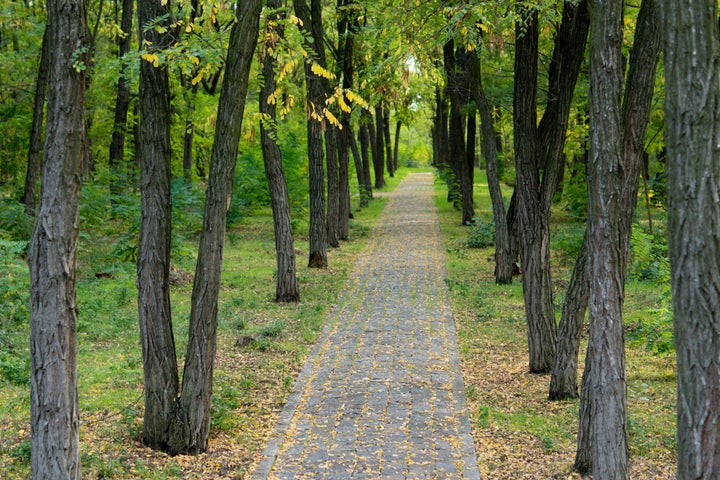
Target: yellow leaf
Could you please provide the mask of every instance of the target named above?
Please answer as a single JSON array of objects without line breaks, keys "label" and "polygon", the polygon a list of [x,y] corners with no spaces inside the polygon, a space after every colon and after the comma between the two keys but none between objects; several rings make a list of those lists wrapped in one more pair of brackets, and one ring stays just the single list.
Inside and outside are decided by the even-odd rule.
[{"label": "yellow leaf", "polygon": [[191,81],[191,84],[194,85],[198,84],[202,79],[204,75],[204,71],[201,70]]},{"label": "yellow leaf", "polygon": [[199,65],[200,61],[200,59],[199,58],[195,56],[191,56],[190,58],[191,62],[195,65]]},{"label": "yellow leaf", "polygon": [[334,125],[340,129],[342,129],[342,126],[336,117],[327,109],[323,109],[325,117]]},{"label": "yellow leaf", "polygon": [[333,79],[336,77],[333,73],[317,64],[318,63],[313,63],[311,67],[312,72],[317,75],[327,79]]}]

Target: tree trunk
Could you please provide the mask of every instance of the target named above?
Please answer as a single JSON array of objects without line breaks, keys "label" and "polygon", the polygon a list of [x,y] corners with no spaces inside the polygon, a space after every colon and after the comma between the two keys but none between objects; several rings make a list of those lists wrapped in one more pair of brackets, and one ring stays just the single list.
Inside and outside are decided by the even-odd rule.
[{"label": "tree trunk", "polygon": [[[143,442],[152,448],[164,450],[168,448],[168,430],[179,387],[178,371],[172,325],[169,289],[170,252],[172,221],[171,195],[170,90],[167,65],[155,67],[148,60],[140,60],[140,81],[138,149],[136,153],[140,163],[141,213],[137,265],[138,309],[143,356],[145,405],[143,427]],[[170,5],[151,0],[138,0],[138,23],[142,26],[170,12]],[[155,29],[141,29],[141,41],[160,46],[170,45],[172,35],[168,32],[162,34]]]},{"label": "tree trunk", "polygon": [[339,239],[339,221],[340,199],[339,173],[338,154],[338,143],[337,138],[339,133],[334,125],[326,125],[325,130],[325,146],[327,170],[327,214],[326,218],[327,230],[327,243],[329,247],[337,248],[340,246]]},{"label": "tree trunk", "polygon": [[720,308],[719,230],[720,208],[717,197],[720,168],[720,92],[718,88],[720,74],[718,62],[717,3],[711,0],[695,0],[681,3],[664,0],[664,39],[667,142],[668,196],[669,203],[668,224],[678,381],[677,418],[677,479],[712,479],[720,477],[720,338],[718,326],[718,312]]},{"label": "tree trunk", "polygon": [[[633,214],[637,200],[638,180],[644,157],[644,144],[651,106],[660,45],[659,12],[654,0],[644,0],[641,4],[636,23],[635,37],[631,53],[622,110],[621,160],[623,167],[620,202],[620,230],[621,270],[623,285],[626,277],[628,254]],[[569,363],[577,364],[580,333],[590,290],[590,278],[588,274],[582,275],[574,272],[566,297],[560,328],[562,333],[567,327],[568,342],[561,341],[551,383],[551,397],[553,393],[553,383],[557,392],[569,392],[576,389],[576,372],[571,377]],[[591,430],[593,390],[588,386],[594,360],[594,349],[589,344],[581,394],[580,423],[575,467],[582,473],[589,473],[592,467],[594,435]],[[575,270],[583,270],[588,261],[585,243],[576,264]],[[560,393],[555,398],[563,398]],[[563,363],[567,367],[562,370]]]},{"label": "tree trunk", "polygon": [[[349,155],[352,148],[358,179],[358,184],[362,186],[362,162],[356,145],[353,145],[354,137],[352,133],[350,112],[342,111],[340,119],[342,128],[338,135],[339,186],[340,194],[338,234],[341,240],[347,240],[349,235],[349,220],[351,216],[351,211],[349,177]],[[353,66],[354,35],[358,25],[357,14],[357,3],[351,6],[350,0],[338,0],[336,5],[338,38],[337,63],[343,80],[342,85],[344,89],[351,89],[353,85],[354,65]],[[350,101],[345,96],[345,103],[351,105]]]},{"label": "tree trunk", "polygon": [[349,181],[349,156],[350,152],[348,148],[349,144],[348,137],[352,140],[352,134],[349,129],[350,125],[348,120],[347,132],[351,134],[348,136],[343,130],[337,131],[337,137],[338,143],[344,146],[338,150],[339,196],[338,229],[338,236],[340,240],[347,240],[349,235],[349,220],[351,216],[350,190]]},{"label": "tree trunk", "polygon": [[390,132],[390,112],[388,108],[383,108],[382,112],[383,124],[383,135],[385,150],[385,156],[387,164],[388,173],[391,178],[393,177],[396,170],[396,167],[393,162],[393,157],[392,144]]},{"label": "tree trunk", "polygon": [[478,107],[481,120],[481,148],[486,160],[486,171],[493,212],[495,227],[495,281],[499,284],[511,284],[514,267],[514,259],[511,255],[510,241],[506,214],[500,186],[497,164],[498,160],[495,140],[496,136],[493,124],[492,111],[483,88],[479,57],[477,50],[468,54],[468,65],[471,93],[474,100]]},{"label": "tree trunk", "polygon": [[43,35],[42,47],[36,82],[33,110],[33,119],[30,134],[27,166],[23,197],[23,202],[25,206],[25,212],[27,215],[34,216],[36,207],[36,187],[40,176],[41,166],[40,156],[42,137],[42,129],[44,114],[45,97],[48,84],[48,46],[47,31]]},{"label": "tree trunk", "polygon": [[396,172],[398,168],[399,152],[399,142],[402,124],[399,120],[396,123],[394,143],[393,158],[393,163],[394,169]]},{"label": "tree trunk", "polygon": [[474,206],[474,175],[475,161],[476,139],[476,112],[473,110],[467,114],[466,152],[463,167],[465,171],[463,175],[463,224],[472,224],[475,215]]},{"label": "tree trunk", "polygon": [[123,58],[130,50],[132,34],[134,7],[134,0],[122,0],[121,30],[123,34],[118,34],[118,57],[122,60],[122,64],[118,80],[115,107],[113,129],[109,151],[108,163],[112,176],[110,183],[111,194],[119,194],[121,189],[120,184],[124,168],[124,150],[127,127],[127,116],[131,99],[130,82],[127,77],[129,65]]},{"label": "tree trunk", "polygon": [[31,444],[32,479],[80,479],[79,439],[79,408],[77,386],[77,327],[76,272],[78,239],[79,205],[85,144],[85,73],[75,69],[71,57],[87,45],[87,30],[84,0],[55,0],[49,2],[46,32],[48,60],[48,102],[40,204],[29,246],[28,260],[30,278]]},{"label": "tree trunk", "polygon": [[262,0],[250,0],[241,4],[236,11],[236,20],[231,31],[225,67],[225,76],[221,89],[205,204],[204,216],[192,293],[188,343],[182,385],[182,391],[170,434],[170,452],[175,453],[197,453],[206,451],[209,433],[217,323],[218,301],[227,216],[232,193],[232,187],[240,137],[251,63],[257,42]]},{"label": "tree trunk", "polygon": [[364,197],[364,205],[367,205],[370,199],[372,199],[372,191],[373,185],[370,173],[370,156],[368,150],[372,150],[371,129],[369,125],[363,121],[366,116],[364,110],[361,114],[361,123],[358,134],[359,138],[362,161],[362,169],[363,175],[361,197],[361,202]]},{"label": "tree trunk", "polygon": [[[324,178],[323,123],[316,118],[321,113],[325,103],[325,83],[321,77],[313,72],[311,62],[304,62],[308,108],[308,141],[310,208],[310,223],[309,268],[327,268],[327,248],[328,244],[325,205],[325,191]],[[302,23],[301,28],[306,35],[305,46],[308,51],[315,55],[319,64],[325,66],[324,46],[322,42],[324,38],[321,14],[322,9],[319,0],[311,0],[312,13],[305,0],[296,0],[294,4],[295,13]],[[314,117],[311,112],[316,112]]]},{"label": "tree trunk", "polygon": [[375,147],[372,152],[373,156],[373,163],[375,174],[375,189],[379,189],[385,187],[384,173],[385,167],[384,148],[383,125],[383,110],[380,103],[375,106],[375,124],[374,141],[373,143]]},{"label": "tree trunk", "polygon": [[622,50],[623,0],[591,0],[590,85],[589,91],[590,121],[590,138],[588,180],[588,231],[589,275],[593,280],[590,287],[589,308],[590,327],[589,338],[593,351],[592,366],[588,379],[590,398],[593,477],[597,479],[628,479],[628,441],[624,338],[622,308],[624,293],[624,259],[626,254],[623,250],[621,203],[623,166],[621,160],[621,124],[620,111],[623,83]]},{"label": "tree trunk", "polygon": [[[281,150],[277,142],[276,103],[267,101],[276,89],[275,66],[276,62],[272,48],[275,43],[284,38],[284,28],[283,23],[285,15],[280,13],[271,13],[266,29],[262,55],[262,66],[263,82],[259,99],[259,112],[269,119],[261,123],[261,139],[265,169],[270,193],[273,214],[277,268],[275,301],[280,302],[296,302],[300,300],[300,295],[296,272],[296,266],[288,191],[283,167]],[[272,12],[278,12],[281,5],[280,0],[267,0],[267,7]]]},{"label": "tree trunk", "polygon": [[184,92],[186,109],[185,118],[185,127],[183,135],[183,175],[187,183],[192,183],[193,154],[194,132],[194,118],[196,96],[198,89],[198,84],[188,86],[186,77],[182,74],[182,80]]},{"label": "tree trunk", "polygon": [[521,257],[523,281],[523,293],[528,326],[529,368],[532,373],[545,373],[550,371],[555,354],[556,331],[549,260],[549,219],[542,207],[541,199],[538,151],[539,147],[536,116],[537,65],[538,57],[538,15],[535,9],[521,8],[522,21],[516,25],[516,35],[514,101],[515,155],[517,181],[518,215],[521,232]]}]

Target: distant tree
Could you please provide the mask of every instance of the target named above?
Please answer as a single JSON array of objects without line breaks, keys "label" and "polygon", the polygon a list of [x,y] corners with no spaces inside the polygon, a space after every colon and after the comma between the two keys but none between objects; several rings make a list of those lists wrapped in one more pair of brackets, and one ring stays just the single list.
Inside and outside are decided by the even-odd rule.
[{"label": "distant tree", "polygon": [[80,479],[79,434],[79,408],[77,386],[77,325],[76,272],[79,219],[79,204],[85,143],[85,69],[87,41],[86,9],[84,0],[50,0],[47,5],[48,98],[41,195],[33,233],[29,244],[28,261],[31,282],[30,293],[31,431],[31,462],[33,479]]},{"label": "distant tree", "polygon": [[277,267],[275,300],[279,302],[297,302],[301,298],[296,273],[296,265],[287,185],[283,167],[281,150],[277,142],[277,127],[276,102],[270,100],[276,89],[274,48],[284,36],[284,13],[279,0],[267,0],[267,6],[269,11],[262,49],[262,69],[263,83],[259,98],[259,112],[266,116],[261,123],[261,139],[265,169],[271,198],[271,205],[273,213]]},{"label": "distant tree", "polygon": [[479,48],[468,54],[468,66],[470,81],[471,94],[478,109],[481,121],[481,149],[486,161],[486,170],[489,190],[492,204],[495,227],[495,281],[499,284],[508,284],[512,282],[514,266],[514,260],[511,256],[510,249],[510,241],[506,213],[500,185],[498,170],[498,159],[492,110],[484,91],[480,66],[480,59]]},{"label": "distant tree", "polygon": [[125,140],[127,129],[127,119],[131,98],[129,71],[129,66],[124,56],[129,53],[133,32],[133,20],[135,0],[122,0],[122,8],[120,30],[117,34],[117,55],[122,61],[120,73],[118,78],[113,127],[109,151],[108,163],[113,176],[111,180],[111,187],[112,193],[118,193],[120,187],[119,182],[124,162]]},{"label": "distant tree", "polygon": [[561,22],[555,36],[554,47],[548,75],[548,89],[547,104],[538,125],[536,100],[538,51],[538,12],[535,7],[518,6],[519,19],[516,25],[516,44],[514,98],[514,134],[516,173],[516,190],[508,212],[508,226],[512,236],[516,215],[520,233],[520,254],[522,266],[524,303],[527,317],[530,365],[531,373],[550,372],[555,356],[557,329],[555,320],[550,267],[549,236],[550,211],[563,151],[571,102],[584,56],[589,24],[585,2],[576,3],[564,2]]},{"label": "distant tree", "polygon": [[678,383],[677,416],[677,479],[720,479],[720,337],[718,330],[718,313],[720,309],[720,237],[719,233],[720,205],[718,198],[720,171],[720,77],[717,1],[712,0],[693,0],[687,1],[663,0],[662,4],[664,15],[665,106],[668,180],[668,226]]},{"label": "distant tree", "polygon": [[374,147],[372,151],[373,164],[375,175],[375,183],[374,187],[377,189],[385,187],[384,173],[385,171],[385,153],[383,127],[383,110],[381,102],[377,103],[374,108],[375,118],[375,130],[372,134],[374,139]]},{"label": "distant tree", "polygon": [[40,60],[36,79],[33,109],[33,120],[31,126],[23,200],[26,214],[31,216],[35,215],[36,201],[36,187],[41,171],[41,162],[40,158],[42,142],[42,129],[44,116],[45,98],[47,89],[48,77],[48,60],[47,30],[43,36]]},{"label": "distant tree", "polygon": [[306,51],[310,52],[311,58],[306,59],[304,65],[306,84],[306,95],[308,115],[307,130],[310,198],[309,267],[316,268],[327,268],[327,248],[328,244],[325,205],[325,201],[323,131],[323,112],[326,89],[322,77],[313,67],[318,52],[324,52],[322,20],[321,14],[322,8],[320,0],[312,0],[312,11],[305,0],[294,0],[295,13],[302,23],[300,27],[304,34]]}]

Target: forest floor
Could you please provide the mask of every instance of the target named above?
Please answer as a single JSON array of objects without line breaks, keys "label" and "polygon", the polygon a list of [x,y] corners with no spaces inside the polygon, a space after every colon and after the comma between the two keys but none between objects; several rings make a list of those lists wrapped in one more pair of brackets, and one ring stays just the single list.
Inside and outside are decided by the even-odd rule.
[{"label": "forest floor", "polygon": [[[278,305],[271,301],[274,291],[272,226],[267,213],[245,219],[228,233],[221,305],[211,436],[208,452],[198,456],[171,456],[145,448],[140,441],[142,418],[142,371],[137,334],[134,294],[134,265],[107,260],[101,250],[90,253],[89,245],[99,245],[95,237],[80,239],[87,250],[80,254],[79,308],[81,447],[84,478],[155,479],[242,479],[262,450],[294,382],[333,305],[348,277],[386,200],[379,197],[353,219],[350,241],[330,253],[330,268],[326,271],[309,270],[304,266],[307,243],[301,235],[297,240],[299,279],[304,298],[298,305]],[[575,449],[578,402],[547,402],[548,377],[528,373],[522,295],[519,278],[510,286],[495,286],[492,276],[491,248],[468,248],[470,229],[459,225],[460,214],[444,201],[445,187],[436,181],[437,202],[444,239],[447,280],[455,318],[478,463],[484,479],[578,479],[571,470]],[[632,479],[669,479],[675,477],[675,383],[674,352],[656,351],[655,330],[644,330],[642,319],[663,313],[664,286],[634,281],[627,286],[626,301],[629,426]],[[29,477],[29,391],[26,383],[8,380],[12,360],[7,350],[0,353],[0,424],[0,479],[20,479]],[[582,228],[560,214],[555,216],[553,276],[556,287],[555,304],[560,307],[573,260],[565,247],[581,238]],[[179,277],[172,293],[178,353],[181,359],[185,348],[190,286]],[[24,326],[2,319],[0,347],[22,344]],[[12,273],[18,291],[23,290],[22,259],[6,260],[1,269]],[[486,218],[490,207],[481,175],[476,186],[478,211]],[[177,272],[192,271],[193,258],[177,259]],[[95,276],[100,270],[112,276]],[[403,175],[391,180],[395,186]]]}]

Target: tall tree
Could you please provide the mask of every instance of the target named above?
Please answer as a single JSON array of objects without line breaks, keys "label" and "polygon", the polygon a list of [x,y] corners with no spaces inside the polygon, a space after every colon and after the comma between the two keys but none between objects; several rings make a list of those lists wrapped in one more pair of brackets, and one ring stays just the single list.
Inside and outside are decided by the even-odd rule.
[{"label": "tall tree", "polygon": [[[193,287],[187,351],[181,392],[179,384],[177,363],[170,311],[169,289],[170,242],[171,224],[169,111],[169,85],[167,65],[153,65],[147,57],[154,58],[151,49],[141,63],[139,147],[142,203],[140,239],[138,250],[138,302],[145,383],[145,416],[143,426],[143,441],[151,447],[175,453],[196,453],[206,450],[209,432],[214,360],[216,345],[217,307],[227,211],[229,205],[248,82],[249,70],[258,36],[261,0],[253,0],[240,4],[230,35],[225,74],[218,111],[198,257]],[[138,5],[138,18],[141,26],[167,17],[168,3],[141,0]],[[143,28],[143,44],[150,48],[163,48],[172,45],[172,28]]]},{"label": "tall tree", "polygon": [[23,200],[25,207],[25,213],[28,215],[34,215],[36,206],[36,187],[41,170],[41,163],[40,158],[42,138],[42,128],[44,115],[45,99],[47,89],[48,77],[48,60],[47,30],[43,37],[40,58],[36,80],[34,101],[33,108],[33,120],[31,126]]},{"label": "tall tree", "polygon": [[663,0],[664,19],[665,105],[669,207],[668,224],[678,381],[677,424],[677,479],[711,479],[720,477],[720,338],[718,323],[720,307],[720,238],[719,234],[720,204],[717,199],[720,174],[720,76],[717,2],[710,0],[693,0],[687,1]]},{"label": "tall tree", "polygon": [[591,31],[590,46],[590,85],[589,89],[590,129],[588,175],[588,233],[589,273],[592,279],[589,300],[590,329],[588,342],[592,345],[591,365],[587,388],[591,389],[591,421],[593,465],[593,479],[629,479],[626,382],[622,307],[624,295],[625,266],[622,236],[621,199],[624,170],[621,158],[621,104],[623,80],[622,36],[623,28],[623,0],[590,0]]},{"label": "tall tree", "polygon": [[539,126],[536,122],[536,103],[538,47],[537,11],[531,7],[519,7],[522,20],[516,26],[517,35],[515,64],[516,78],[514,87],[516,168],[517,186],[515,192],[516,210],[511,200],[508,216],[517,215],[521,233],[520,255],[523,268],[523,290],[528,326],[528,336],[530,355],[530,371],[537,373],[550,372],[555,356],[556,328],[552,298],[549,247],[549,234],[550,210],[561,159],[572,97],[583,59],[589,24],[586,2],[574,3],[564,2],[562,19],[557,31],[548,78],[548,101]]},{"label": "tall tree", "polygon": [[556,332],[549,263],[549,220],[542,210],[539,164],[539,152],[536,99],[538,54],[538,11],[533,7],[518,7],[521,19],[516,26],[515,77],[514,90],[514,134],[517,183],[518,212],[521,231],[521,256],[523,275],[523,290],[528,329],[529,359],[530,371],[534,373],[549,372],[555,353]]},{"label": "tall tree", "polygon": [[275,46],[284,36],[284,22],[285,12],[281,10],[280,0],[267,0],[267,6],[269,10],[262,49],[262,69],[263,83],[259,98],[259,110],[265,117],[261,125],[261,140],[265,170],[271,197],[271,205],[273,213],[277,268],[275,300],[279,302],[297,302],[301,298],[296,274],[296,266],[288,191],[283,167],[281,150],[277,142],[277,127],[276,102],[270,100],[276,89],[275,63]]},{"label": "tall tree", "polygon": [[32,475],[34,479],[80,479],[79,439],[79,409],[77,387],[77,340],[76,266],[78,239],[79,204],[85,143],[85,75],[81,63],[88,60],[83,56],[77,57],[87,46],[87,30],[85,4],[84,0],[50,0],[47,4],[48,99],[47,120],[44,150],[41,199],[29,248],[28,261],[31,281],[30,294],[31,426],[31,455]]},{"label": "tall tree", "polygon": [[[622,127],[621,152],[622,176],[620,202],[620,228],[621,262],[620,269],[624,286],[627,270],[627,259],[632,228],[633,214],[637,201],[638,179],[644,160],[646,131],[649,120],[660,46],[660,24],[659,9],[655,0],[643,0],[637,17],[635,35],[631,52],[621,112]],[[551,381],[550,399],[577,397],[576,374],[580,335],[591,286],[589,272],[589,233],[586,229],[585,238],[573,272],[564,307],[560,328],[561,339]],[[593,390],[590,386],[596,355],[593,343],[589,343],[583,375],[581,392],[577,451],[574,468],[584,474],[592,470],[594,434],[592,428]]]},{"label": "tall tree", "polygon": [[[140,63],[139,98],[139,128],[136,154],[140,167],[141,216],[137,263],[137,279],[140,334],[143,356],[145,406],[143,424],[143,442],[152,448],[164,450],[168,448],[169,427],[179,388],[178,370],[172,325],[169,284],[172,209],[171,200],[170,89],[167,64],[156,65],[144,58]],[[141,43],[151,56],[154,50],[170,46],[173,41],[172,28],[145,28],[149,23],[160,18],[169,18],[170,2],[163,3],[152,0],[138,0],[138,21],[141,33]]]},{"label": "tall tree", "polygon": [[312,0],[312,11],[305,0],[294,0],[295,15],[302,21],[300,27],[304,34],[305,47],[311,57],[304,62],[306,85],[306,94],[308,117],[307,130],[309,173],[310,211],[309,268],[327,268],[327,247],[328,243],[327,234],[325,203],[323,132],[325,96],[326,90],[322,76],[313,67],[320,51],[324,53],[324,39],[321,14],[322,6],[320,0]]},{"label": "tall tree", "polygon": [[[658,7],[656,0],[643,0],[637,18],[633,45],[630,55],[622,109],[623,132],[622,137],[622,158],[625,174],[623,179],[621,205],[622,211],[622,239],[626,250],[629,242],[638,189],[638,179],[645,152],[644,140],[650,114],[660,46],[660,23]],[[566,294],[559,327],[557,356],[552,371],[549,398],[559,400],[577,397],[577,371],[580,336],[586,312],[590,286],[587,271],[587,238],[584,238]]]},{"label": "tall tree", "polygon": [[182,383],[182,389],[169,435],[170,452],[200,453],[206,450],[209,436],[214,364],[216,348],[218,302],[227,217],[231,196],[249,78],[250,67],[258,40],[259,18],[262,7],[262,0],[249,0],[240,4],[236,11],[236,19],[231,30],[225,65],[225,77],[221,88],[205,203],[205,207],[192,293],[188,340]]},{"label": "tall tree", "polygon": [[375,176],[375,189],[383,188],[385,185],[384,175],[385,167],[385,154],[383,128],[383,110],[381,102],[377,103],[374,108],[375,114],[375,130],[373,133],[372,131],[374,148],[372,153]]},{"label": "tall tree", "polygon": [[479,48],[468,54],[468,66],[470,81],[471,94],[478,108],[481,121],[481,149],[486,160],[486,173],[493,211],[493,215],[495,226],[495,281],[499,284],[508,284],[512,282],[514,262],[510,252],[510,240],[506,213],[500,185],[498,170],[498,159],[492,110],[484,91],[480,66]]},{"label": "tall tree", "polygon": [[124,162],[125,142],[127,127],[127,119],[131,98],[129,71],[129,66],[124,56],[129,53],[131,44],[134,9],[135,0],[122,0],[122,9],[120,30],[117,35],[118,56],[122,62],[120,73],[118,78],[113,127],[108,160],[109,165],[114,177],[111,181],[111,188],[117,194],[119,176],[121,176],[122,166]]}]

